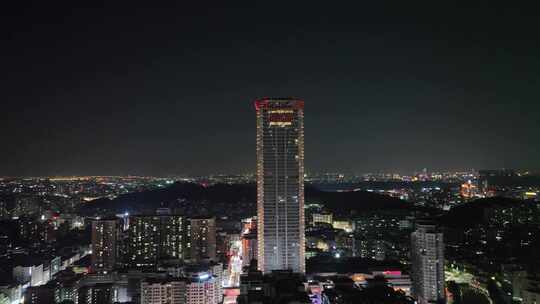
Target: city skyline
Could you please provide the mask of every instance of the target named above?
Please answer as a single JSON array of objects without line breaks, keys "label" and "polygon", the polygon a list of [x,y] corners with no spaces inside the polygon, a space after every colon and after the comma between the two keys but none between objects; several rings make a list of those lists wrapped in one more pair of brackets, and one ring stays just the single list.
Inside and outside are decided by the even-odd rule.
[{"label": "city skyline", "polygon": [[[328,176],[328,178],[357,178],[395,179],[407,181],[411,178],[427,174],[428,180],[433,178],[440,179],[444,177],[471,175],[477,175],[480,171],[501,170],[501,171],[508,170],[514,172],[519,176],[531,175],[535,176],[539,174],[540,170],[532,170],[524,168],[491,168],[481,169],[469,168],[454,170],[439,170],[427,168],[419,168],[414,170],[405,172],[397,171],[385,171],[377,170],[370,172],[352,172],[348,170],[321,171],[305,169],[305,177],[310,178],[320,178],[324,176]],[[83,180],[87,179],[120,178],[163,179],[171,181],[187,181],[198,180],[208,178],[223,178],[232,177],[243,178],[247,181],[256,177],[256,170],[249,172],[212,172],[205,174],[193,174],[181,173],[157,175],[139,175],[135,174],[115,175],[79,175],[75,174],[69,175],[23,175],[19,176],[15,175],[8,175],[0,176],[0,179],[39,179],[62,180]]]},{"label": "city skyline", "polygon": [[453,169],[516,168],[540,169],[540,160],[535,156],[540,147],[534,139],[540,130],[538,118],[537,63],[538,44],[533,40],[535,19],[526,8],[496,7],[461,7],[450,3],[440,7],[406,5],[358,4],[348,8],[293,4],[284,9],[277,4],[266,5],[253,3],[246,7],[204,7],[194,4],[152,8],[114,3],[86,7],[70,4],[11,3],[11,9],[4,10],[3,29],[8,37],[2,82],[4,86],[0,126],[4,133],[0,155],[1,175],[128,175],[207,174],[211,172],[245,172],[255,170],[253,121],[250,101],[261,96],[299,96],[309,101],[306,168],[327,171],[349,170],[353,172],[392,171],[413,171],[419,168]]}]

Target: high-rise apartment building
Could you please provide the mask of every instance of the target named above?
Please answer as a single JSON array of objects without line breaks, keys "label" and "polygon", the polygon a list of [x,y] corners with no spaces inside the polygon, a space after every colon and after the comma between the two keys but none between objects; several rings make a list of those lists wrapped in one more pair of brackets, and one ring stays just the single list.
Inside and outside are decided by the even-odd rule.
[{"label": "high-rise apartment building", "polygon": [[130,221],[129,236],[127,245],[129,254],[128,264],[138,267],[155,266],[157,262],[160,239],[161,220],[160,216],[131,216]]},{"label": "high-rise apartment building", "polygon": [[416,225],[416,229],[411,235],[411,250],[412,272],[413,284],[412,288],[413,294],[420,304],[437,303],[445,303],[444,276],[444,249],[443,234],[435,224],[429,221],[419,221]]},{"label": "high-rise apartment building", "polygon": [[188,221],[184,216],[176,215],[141,215],[139,216],[131,216],[128,241],[128,264],[138,267],[145,266],[155,266],[158,259],[164,258],[171,259],[186,259],[186,249],[189,243],[188,234]]},{"label": "high-rise apartment building", "polygon": [[211,260],[216,261],[216,227],[215,218],[211,217],[198,217],[189,219],[190,249],[190,259],[195,262],[206,260]]},{"label": "high-rise apartment building", "polygon": [[177,215],[163,215],[161,218],[160,250],[159,254],[161,258],[184,259],[187,257],[187,246],[189,242],[188,235],[188,221],[186,217]]},{"label": "high-rise apartment building", "polygon": [[283,270],[287,269],[301,273],[305,272],[304,197],[304,128],[303,124],[304,110],[304,102],[300,100],[291,98],[263,98],[255,101],[257,124],[257,192],[258,238],[258,268],[266,273],[276,270]]},{"label": "high-rise apartment building", "polygon": [[120,223],[115,217],[111,219],[106,219],[94,220],[92,223],[92,232],[91,236],[92,246],[92,252],[91,261],[92,271],[100,272],[103,271],[110,271],[116,267],[118,255],[118,247]]}]

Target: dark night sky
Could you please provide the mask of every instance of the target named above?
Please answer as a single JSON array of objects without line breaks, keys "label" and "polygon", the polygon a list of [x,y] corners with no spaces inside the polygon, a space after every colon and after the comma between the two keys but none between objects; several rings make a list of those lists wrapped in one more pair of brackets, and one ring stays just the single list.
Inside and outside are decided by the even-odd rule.
[{"label": "dark night sky", "polygon": [[19,1],[18,7],[2,7],[2,71],[0,125],[0,175],[95,174],[195,174],[255,171],[255,116],[252,100],[260,96],[295,96],[305,99],[306,165],[312,171],[340,170],[345,172],[406,171],[429,169],[497,168],[502,167],[540,169],[540,48],[537,10],[530,7],[458,7],[438,2],[430,6],[411,7],[411,1],[393,1],[407,6],[359,1],[353,7],[326,0],[324,5],[291,1],[285,5],[270,1],[234,7],[211,7],[187,5],[187,1],[160,2],[163,7],[147,7],[160,1],[147,1],[145,6],[115,1],[69,2],[41,1],[31,4]]}]

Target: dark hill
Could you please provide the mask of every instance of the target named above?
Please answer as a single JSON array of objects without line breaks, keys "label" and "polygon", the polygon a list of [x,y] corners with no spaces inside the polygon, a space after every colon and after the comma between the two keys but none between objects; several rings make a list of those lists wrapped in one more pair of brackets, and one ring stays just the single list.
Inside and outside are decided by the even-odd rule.
[{"label": "dark hill", "polygon": [[330,192],[318,190],[317,188],[307,186],[305,189],[306,203],[322,203],[335,214],[345,215],[356,212],[357,213],[373,210],[390,209],[399,209],[411,207],[413,206],[402,200],[392,197],[364,191],[336,192]]},{"label": "dark hill", "polygon": [[168,187],[122,195],[112,200],[105,198],[99,199],[86,204],[79,210],[84,214],[93,214],[97,212],[112,213],[122,213],[126,211],[138,213],[143,212],[151,212],[157,208],[162,207],[166,207],[175,208],[180,202],[188,202],[195,204],[203,202],[214,203],[223,203],[232,205],[238,202],[254,202],[256,198],[255,186],[247,184],[243,185],[237,185],[219,184],[208,187],[204,187],[198,184],[192,183],[176,183]]},{"label": "dark hill", "polygon": [[453,208],[442,218],[442,222],[448,227],[459,228],[463,228],[472,227],[478,224],[482,224],[485,220],[487,210],[492,209],[503,208],[503,209],[523,206],[531,203],[531,202],[501,197],[493,197],[491,198],[484,198],[475,200],[462,205],[457,206]]},{"label": "dark hill", "polygon": [[[193,183],[176,183],[168,187],[122,195],[112,200],[104,198],[87,203],[80,208],[81,213],[89,215],[97,213],[122,213],[126,211],[138,213],[143,212],[151,212],[157,208],[162,207],[176,208],[181,205],[191,205],[204,204],[203,208],[243,208],[247,216],[254,212],[256,201],[256,188],[254,184],[218,184],[206,187]],[[307,185],[305,190],[306,202],[322,203],[336,214],[350,214],[351,210],[358,212],[381,209],[403,208],[409,205],[403,201],[387,196],[363,191],[349,192],[329,192],[321,191]]]}]

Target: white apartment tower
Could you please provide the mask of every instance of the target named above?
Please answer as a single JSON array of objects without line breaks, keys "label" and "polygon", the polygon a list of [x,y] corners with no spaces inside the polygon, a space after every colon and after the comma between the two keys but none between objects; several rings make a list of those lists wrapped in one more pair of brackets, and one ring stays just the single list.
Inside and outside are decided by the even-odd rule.
[{"label": "white apartment tower", "polygon": [[443,234],[434,223],[427,221],[419,221],[416,225],[416,229],[411,235],[411,249],[412,271],[413,284],[412,286],[413,296],[417,299],[420,304],[437,303],[445,303],[444,258],[444,249]]}]

